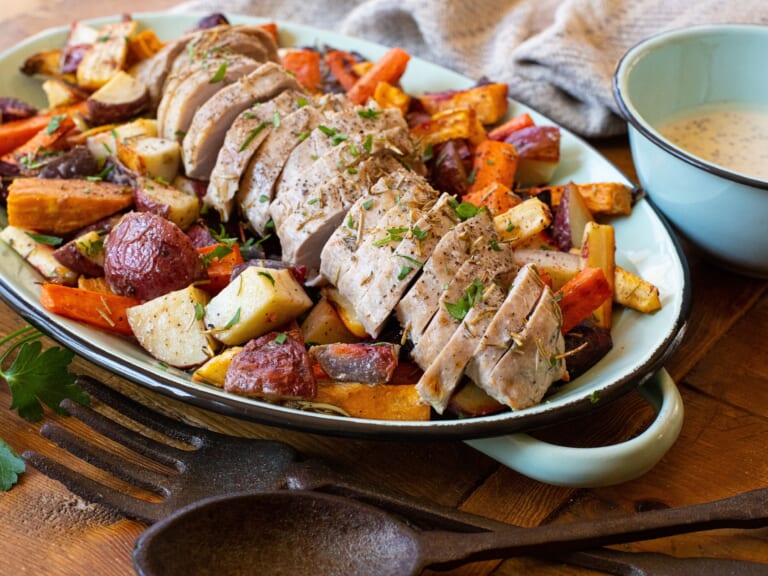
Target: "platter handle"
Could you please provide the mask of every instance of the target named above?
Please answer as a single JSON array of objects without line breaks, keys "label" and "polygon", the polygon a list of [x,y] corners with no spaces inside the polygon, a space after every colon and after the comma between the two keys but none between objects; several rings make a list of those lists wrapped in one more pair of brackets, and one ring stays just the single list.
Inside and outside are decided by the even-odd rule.
[{"label": "platter handle", "polygon": [[618,484],[638,478],[653,468],[674,444],[682,427],[684,412],[682,399],[676,385],[666,370],[662,369],[640,386],[639,390],[643,396],[656,411],[656,417],[649,427],[639,435],[627,441],[607,446],[588,448],[566,447],[542,441],[523,433],[483,439],[467,440],[467,444],[521,474],[545,483],[561,486],[591,488]]}]

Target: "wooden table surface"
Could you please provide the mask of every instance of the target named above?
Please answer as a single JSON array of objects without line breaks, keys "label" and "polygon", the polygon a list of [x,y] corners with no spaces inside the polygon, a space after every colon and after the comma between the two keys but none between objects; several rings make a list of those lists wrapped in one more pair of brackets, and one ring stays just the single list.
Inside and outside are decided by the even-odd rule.
[{"label": "wooden table surface", "polygon": [[[353,468],[367,480],[398,488],[408,493],[502,521],[527,526],[579,518],[596,518],[618,513],[701,502],[768,485],[768,348],[762,338],[768,337],[768,282],[728,274],[703,260],[688,247],[693,291],[693,312],[683,343],[665,366],[679,386],[685,405],[685,420],[678,442],[654,469],[639,479],[617,486],[590,490],[555,487],[530,480],[478,453],[461,442],[373,442],[317,436],[269,428],[194,409],[143,390],[78,358],[71,367],[76,373],[94,375],[154,407],[197,424],[236,435],[281,439],[340,468]],[[44,574],[52,576],[95,574],[103,576],[132,574],[131,549],[145,526],[78,497],[29,466],[18,484],[0,497],[0,574]],[[0,18],[0,51],[39,30],[80,18],[118,13],[128,6],[115,0],[84,2],[80,0],[5,0]],[[632,392],[587,418],[547,431],[546,436],[584,446],[626,439],[644,429],[651,413],[638,393]],[[768,529],[749,531],[727,530],[677,537],[620,547],[626,550],[653,550],[679,556],[719,556],[768,562]],[[0,436],[18,453],[31,449],[73,462],[38,434],[39,426],[22,420],[9,409],[0,409]],[[517,559],[511,561],[475,563],[451,573],[510,575],[525,572],[546,575],[577,575],[591,572],[545,560]],[[625,138],[592,143],[632,179],[636,178]],[[23,326],[24,321],[0,303],[0,336]],[[172,4],[171,0],[134,0],[130,5],[131,11],[160,10]],[[0,384],[0,406],[10,406],[7,386]],[[64,424],[87,433],[70,418]],[[47,413],[46,421],[61,420]]]}]

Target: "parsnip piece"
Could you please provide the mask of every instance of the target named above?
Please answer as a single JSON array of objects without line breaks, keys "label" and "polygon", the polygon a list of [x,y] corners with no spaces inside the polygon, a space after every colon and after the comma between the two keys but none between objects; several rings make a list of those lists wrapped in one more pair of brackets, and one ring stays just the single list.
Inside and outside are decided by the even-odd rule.
[{"label": "parsnip piece", "polygon": [[[591,267],[602,268],[613,293],[615,285],[615,235],[613,226],[592,222],[588,222],[584,230],[584,237],[582,241],[581,268]],[[593,314],[596,325],[605,328],[611,328],[613,298],[606,300]]]},{"label": "parsnip piece", "polygon": [[141,118],[129,123],[122,124],[106,130],[99,130],[93,135],[88,137],[86,141],[89,150],[97,161],[104,161],[108,156],[117,154],[118,142],[125,143],[135,138],[148,137],[156,137],[158,134],[157,123],[155,119],[145,119]]},{"label": "parsnip piece", "polygon": [[239,345],[279,327],[296,318],[312,306],[311,300],[289,270],[285,269],[278,270],[252,266],[247,268],[210,301],[206,309],[205,324],[216,339],[227,345]]},{"label": "parsnip piece", "polygon": [[206,331],[202,318],[201,309],[209,302],[209,295],[203,290],[191,285],[186,288],[165,294],[127,310],[128,321],[139,344],[155,358],[172,366],[183,368],[199,366],[214,355],[215,342]]},{"label": "parsnip piece", "polygon": [[658,287],[630,272],[616,265],[615,272],[614,301],[619,304],[646,313],[651,313],[661,309],[661,304]]},{"label": "parsnip piece", "polygon": [[136,206],[138,210],[150,211],[163,216],[173,222],[183,230],[187,230],[192,224],[196,222],[200,214],[200,202],[197,197],[170,186],[146,177],[140,177],[138,181],[138,185],[135,193],[136,197]]},{"label": "parsnip piece", "polygon": [[99,29],[97,41],[92,44],[84,55],[77,69],[77,84],[86,90],[96,90],[106,84],[115,73],[125,68],[128,52],[128,40],[136,36],[138,29],[138,24],[134,19],[105,25]]},{"label": "parsnip piece", "polygon": [[548,206],[536,198],[530,198],[494,218],[494,222],[497,232],[502,240],[516,245],[546,229],[552,223],[552,215]]},{"label": "parsnip piece", "polygon": [[180,147],[178,141],[157,137],[144,136],[140,137],[117,141],[117,156],[126,167],[140,174],[156,179],[160,179],[169,183],[174,181],[178,173],[181,156]]},{"label": "parsnip piece", "polygon": [[333,304],[329,302],[327,298],[321,298],[309,313],[301,324],[301,328],[305,342],[316,344],[347,343],[356,342],[359,338],[348,329]]},{"label": "parsnip piece", "polygon": [[223,388],[227,371],[232,360],[243,348],[239,346],[227,348],[207,361],[192,374],[192,380],[200,382]]},{"label": "parsnip piece", "polygon": [[52,246],[38,242],[24,229],[9,225],[0,232],[0,239],[6,243],[43,276],[47,281],[70,286],[76,285],[78,274],[63,265],[53,256],[54,250]]}]

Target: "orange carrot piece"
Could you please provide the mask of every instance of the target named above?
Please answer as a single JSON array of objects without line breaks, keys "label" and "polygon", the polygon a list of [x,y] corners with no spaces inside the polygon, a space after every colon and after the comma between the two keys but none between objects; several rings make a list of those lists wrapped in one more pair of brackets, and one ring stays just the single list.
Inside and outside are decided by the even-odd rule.
[{"label": "orange carrot piece", "polygon": [[472,180],[468,190],[469,194],[482,190],[492,183],[499,183],[511,189],[513,185],[518,163],[518,155],[514,146],[506,143],[493,140],[484,140],[476,146],[473,157]]},{"label": "orange carrot piece", "polygon": [[522,201],[509,187],[499,182],[492,182],[485,187],[463,195],[462,200],[479,207],[484,206],[494,215],[502,214]]},{"label": "orange carrot piece", "polygon": [[[238,244],[231,245],[231,252],[220,257],[216,256],[212,256],[206,267],[207,273],[210,283],[200,287],[212,294],[216,294],[222,290],[229,282],[233,271],[235,267],[243,263],[243,258]],[[223,244],[214,244],[197,249],[201,256],[209,255]]]},{"label": "orange carrot piece", "polygon": [[43,307],[48,311],[104,329],[126,335],[132,335],[132,331],[128,322],[126,310],[141,303],[140,299],[114,294],[109,294],[49,283],[44,283],[41,287],[41,293],[40,300]]},{"label": "orange carrot piece", "polygon": [[321,92],[322,82],[321,61],[319,53],[314,50],[308,49],[301,49],[299,50],[292,50],[285,53],[282,59],[282,63],[283,67],[294,74],[298,82],[305,88],[313,93],[317,93]]},{"label": "orange carrot piece", "polygon": [[333,50],[326,53],[324,61],[327,67],[345,91],[351,90],[359,78],[353,70],[353,66],[357,63],[353,55],[348,52],[340,50]]},{"label": "orange carrot piece", "polygon": [[[5,161],[15,162],[15,154],[10,154],[25,145],[38,135],[41,139],[40,143],[30,144],[29,150],[25,147],[22,154],[31,150],[35,150],[41,145],[45,145],[43,141],[47,137],[51,136],[47,130],[53,119],[58,116],[63,116],[60,124],[71,128],[73,124],[71,118],[72,114],[85,112],[86,108],[85,101],[70,106],[59,108],[24,119],[0,124],[0,156]],[[51,131],[59,134],[58,130]]]},{"label": "orange carrot piece", "polygon": [[385,81],[391,84],[396,84],[404,73],[411,56],[406,51],[401,48],[396,47],[390,49],[378,60],[375,63],[367,73],[358,79],[354,86],[346,93],[351,102],[360,105],[364,104],[374,94],[377,84],[381,81]]},{"label": "orange carrot piece", "polygon": [[276,43],[280,42],[279,41],[279,36],[277,23],[273,22],[265,23],[259,27],[264,30],[270,34]]},{"label": "orange carrot piece", "polygon": [[567,333],[583,320],[590,316],[592,312],[606,301],[612,297],[612,289],[602,269],[594,267],[588,267],[579,271],[576,275],[563,285],[555,295],[562,312],[562,323],[561,330],[563,334]]},{"label": "orange carrot piece", "polygon": [[494,140],[503,141],[512,133],[521,129],[535,125],[533,120],[528,113],[522,113],[493,129],[488,132],[488,138]]}]

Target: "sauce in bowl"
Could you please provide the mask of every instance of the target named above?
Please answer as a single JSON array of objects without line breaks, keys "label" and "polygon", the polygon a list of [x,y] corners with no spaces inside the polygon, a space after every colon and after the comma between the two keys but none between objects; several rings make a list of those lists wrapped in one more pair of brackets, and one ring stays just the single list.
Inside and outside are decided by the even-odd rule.
[{"label": "sauce in bowl", "polygon": [[732,102],[718,102],[700,105],[668,118],[656,126],[659,133],[677,147],[701,159],[730,171],[754,178],[768,180],[768,107]]}]

